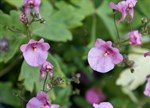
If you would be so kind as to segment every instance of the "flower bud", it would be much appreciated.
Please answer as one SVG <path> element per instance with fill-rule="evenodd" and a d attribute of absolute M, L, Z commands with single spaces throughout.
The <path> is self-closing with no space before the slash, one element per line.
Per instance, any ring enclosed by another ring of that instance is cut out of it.
<path fill-rule="evenodd" d="M 146 24 L 148 21 L 146 17 L 145 17 L 141 18 L 141 20 L 142 24 Z"/>

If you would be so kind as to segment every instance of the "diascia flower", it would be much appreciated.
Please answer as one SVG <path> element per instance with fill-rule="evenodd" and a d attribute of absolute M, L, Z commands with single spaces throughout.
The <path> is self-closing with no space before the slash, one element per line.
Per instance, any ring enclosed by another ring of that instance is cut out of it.
<path fill-rule="evenodd" d="M 119 2 L 116 6 L 113 2 L 110 3 L 110 7 L 115 10 L 119 11 L 122 15 L 122 18 L 117 22 L 121 22 L 125 20 L 127 14 L 129 14 L 129 18 L 128 22 L 129 24 L 132 20 L 134 16 L 134 8 L 137 2 L 136 0 L 125 0 L 127 1 L 123 1 Z"/>
<path fill-rule="evenodd" d="M 45 92 L 41 91 L 39 92 L 38 92 L 37 96 L 32 98 L 33 99 L 30 99 L 26 106 L 26 108 L 59 108 L 59 105 L 55 104 L 51 104 L 48 99 L 50 98 L 48 96 Z"/>
<path fill-rule="evenodd" d="M 123 56 L 122 56 L 117 48 L 113 48 L 112 46 L 112 42 L 110 41 L 108 41 L 106 42 L 100 39 L 97 39 L 95 45 L 95 47 L 91 48 L 88 54 L 88 62 L 91 68 L 96 71 L 103 73 L 105 73 L 113 69 L 115 64 L 116 64 L 120 63 L 123 59 Z"/>
<path fill-rule="evenodd" d="M 36 14 L 40 17 L 40 12 L 39 11 L 41 0 L 24 0 L 24 9 L 26 17 L 28 18 L 28 13 L 30 8 L 33 7 L 34 9 Z"/>
<path fill-rule="evenodd" d="M 96 108 L 113 108 L 112 104 L 108 102 L 103 102 L 99 104 L 95 104 L 94 102 L 93 107 Z"/>
<path fill-rule="evenodd" d="M 43 39 L 39 40 L 40 41 L 36 41 L 32 39 L 26 44 L 23 44 L 20 48 L 23 53 L 24 58 L 29 65 L 36 67 L 42 65 L 45 61 L 46 63 L 46 60 L 48 56 L 48 51 L 50 47 L 51 46 L 47 43 L 45 43 Z"/>
<path fill-rule="evenodd" d="M 46 62 L 42 64 L 42 66 L 40 70 L 40 79 L 41 81 L 44 77 L 46 72 L 49 72 L 50 78 L 51 81 L 53 78 L 53 65 L 49 62 L 46 61 Z"/>
<path fill-rule="evenodd" d="M 86 100 L 89 104 L 98 103 L 102 101 L 104 101 L 105 97 L 105 96 L 100 89 L 99 89 L 95 87 L 92 88 L 88 89 L 90 90 L 87 90 L 85 95 L 86 99 Z"/>
<path fill-rule="evenodd" d="M 147 81 L 144 92 L 144 95 L 150 97 L 150 75 L 147 76 Z"/>
<path fill-rule="evenodd" d="M 141 40 L 142 42 L 142 37 L 140 33 L 139 34 L 138 30 L 134 30 L 129 33 L 130 43 L 131 44 L 136 46 L 141 44 L 142 43 Z"/>

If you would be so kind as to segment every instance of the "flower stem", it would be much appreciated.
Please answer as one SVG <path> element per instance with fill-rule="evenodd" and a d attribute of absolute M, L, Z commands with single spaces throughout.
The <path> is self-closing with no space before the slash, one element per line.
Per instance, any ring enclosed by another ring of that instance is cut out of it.
<path fill-rule="evenodd" d="M 118 45 L 120 42 L 120 37 L 119 32 L 116 21 L 116 14 L 113 10 L 114 18 L 114 23 L 117 34 L 118 40 Z"/>
<path fill-rule="evenodd" d="M 48 74 L 48 73 L 47 71 L 46 75 L 43 86 L 43 91 L 45 91 L 45 87 Z"/>

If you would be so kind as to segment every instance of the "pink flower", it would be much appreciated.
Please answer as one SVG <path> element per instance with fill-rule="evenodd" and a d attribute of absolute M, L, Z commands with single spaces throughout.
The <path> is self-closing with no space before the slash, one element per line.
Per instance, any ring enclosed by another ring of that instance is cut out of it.
<path fill-rule="evenodd" d="M 46 60 L 48 56 L 48 51 L 50 47 L 51 46 L 47 43 L 45 43 L 43 39 L 39 40 L 40 41 L 36 41 L 32 39 L 26 44 L 23 44 L 20 48 L 23 53 L 24 58 L 29 65 L 36 67 L 42 65 Z"/>
<path fill-rule="evenodd" d="M 137 31 L 139 30 L 134 30 L 129 33 L 130 40 L 130 44 L 135 45 L 136 46 L 141 44 L 142 42 L 141 43 L 142 38 L 141 34 Z"/>
<path fill-rule="evenodd" d="M 110 7 L 115 10 L 119 11 L 122 15 L 122 18 L 117 22 L 121 22 L 124 21 L 127 14 L 129 14 L 129 18 L 130 17 L 128 21 L 129 24 L 132 20 L 134 16 L 134 8 L 136 4 L 137 1 L 135 0 L 125 0 L 127 1 L 123 1 L 119 2 L 116 6 L 113 2 L 110 3 Z"/>
<path fill-rule="evenodd" d="M 26 106 L 26 108 L 59 108 L 59 105 L 55 104 L 50 104 L 49 99 L 48 101 L 49 98 L 47 94 L 45 92 L 41 91 L 39 92 L 38 92 L 37 96 L 32 98 L 33 99 L 30 99 Z"/>
<path fill-rule="evenodd" d="M 149 56 L 150 56 L 150 52 L 148 52 L 144 54 L 144 57 Z"/>
<path fill-rule="evenodd" d="M 120 62 L 123 60 L 123 56 L 122 56 L 117 48 L 113 48 L 112 46 L 112 42 L 110 41 L 108 41 L 106 42 L 100 39 L 97 39 L 95 45 L 95 47 L 90 49 L 89 53 L 88 54 L 88 62 L 91 68 L 96 71 L 103 73 L 105 73 L 113 69 L 115 64 L 121 63 Z"/>
<path fill-rule="evenodd" d="M 39 16 L 40 16 L 40 12 L 39 11 L 41 0 L 24 0 L 24 9 L 26 17 L 28 18 L 28 12 L 31 7 L 33 7 L 35 11 L 35 13 Z"/>
<path fill-rule="evenodd" d="M 54 79 L 53 78 L 53 65 L 49 62 L 46 61 L 46 62 L 42 64 L 42 66 L 40 70 L 40 79 L 41 81 L 44 77 L 46 72 L 49 72 L 50 76 L 50 80 Z"/>
<path fill-rule="evenodd" d="M 85 98 L 86 96 L 86 100 L 89 104 L 98 103 L 102 101 L 104 101 L 105 97 L 105 96 L 100 89 L 99 89 L 95 87 L 92 88 L 86 91 Z"/>
<path fill-rule="evenodd" d="M 146 86 L 144 91 L 144 95 L 150 97 L 150 75 L 147 76 L 147 81 Z"/>
<path fill-rule="evenodd" d="M 113 108 L 112 104 L 108 102 L 103 102 L 99 104 L 95 104 L 94 102 L 93 107 L 96 108 Z"/>

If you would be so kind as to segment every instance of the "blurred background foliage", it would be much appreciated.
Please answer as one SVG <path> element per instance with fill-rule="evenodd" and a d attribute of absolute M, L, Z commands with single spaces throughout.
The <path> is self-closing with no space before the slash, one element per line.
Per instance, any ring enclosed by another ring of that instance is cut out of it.
<path fill-rule="evenodd" d="M 87 60 L 87 55 L 89 48 L 93 47 L 95 42 L 96 38 L 102 38 L 102 39 L 115 41 L 117 38 L 117 36 L 113 20 L 113 14 L 112 10 L 109 6 L 110 0 L 40 0 L 42 1 L 40 11 L 42 17 L 46 20 L 46 24 L 34 23 L 31 28 L 34 39 L 38 39 L 42 38 L 46 39 L 45 41 L 50 43 L 51 47 L 49 54 L 48 60 L 54 65 L 54 77 L 60 77 L 64 79 L 64 83 L 57 87 L 56 87 L 49 92 L 49 95 L 52 103 L 57 103 L 61 105 L 61 108 L 92 108 L 92 105 L 88 104 L 85 99 L 85 94 L 86 90 L 90 88 L 95 86 L 101 89 L 106 96 L 106 100 L 110 101 L 114 106 L 114 108 L 149 108 L 150 104 L 147 103 L 150 99 L 143 96 L 144 85 L 137 88 L 133 91 L 125 92 L 122 87 L 116 85 L 116 81 L 118 78 L 123 68 L 117 67 L 112 71 L 106 74 L 102 74 L 92 71 L 88 65 Z M 26 37 L 26 29 L 24 25 L 19 21 L 20 10 L 23 5 L 23 0 L 0 0 L 0 108 L 20 108 L 24 103 L 19 99 L 19 95 L 27 100 L 36 95 L 36 92 L 42 89 L 42 83 L 44 82 L 39 82 L 39 68 L 34 68 L 27 65 L 23 58 L 19 48 L 21 44 L 28 42 L 28 40 Z M 138 0 L 137 6 L 135 8 L 135 14 L 134 19 L 132 23 L 132 28 L 137 29 L 141 29 L 141 18 L 144 17 L 150 18 L 150 0 Z M 128 33 L 130 30 L 130 26 L 128 25 L 127 20 L 122 23 L 117 24 L 119 28 L 119 32 L 122 39 L 128 38 Z M 73 82 L 68 83 L 68 78 L 73 78 L 77 73 L 81 73 L 80 84 L 77 84 Z M 117 20 L 122 16 L 117 12 Z M 118 0 L 111 0 L 117 4 Z M 123 52 L 128 53 L 128 50 L 123 50 Z M 81 91 L 79 95 L 78 94 L 77 90 Z M 5 43 L 5 46 L 2 46 L 2 43 Z M 135 102 L 134 98 L 136 97 Z M 128 94 L 129 96 L 125 95 Z"/>

